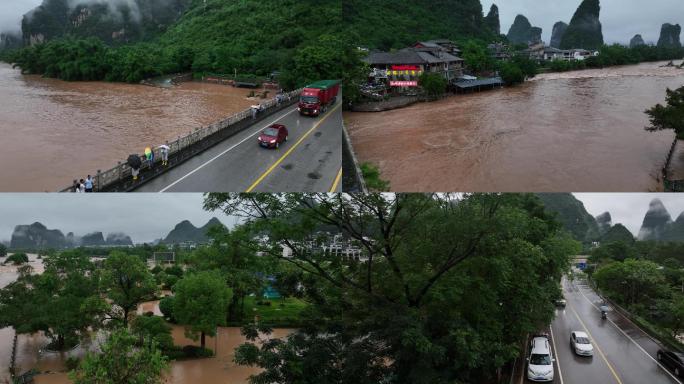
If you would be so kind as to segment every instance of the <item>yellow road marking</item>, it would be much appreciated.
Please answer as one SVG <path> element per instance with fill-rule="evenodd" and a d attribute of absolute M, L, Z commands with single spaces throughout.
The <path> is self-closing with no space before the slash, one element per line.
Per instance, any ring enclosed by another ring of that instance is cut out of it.
<path fill-rule="evenodd" d="M 342 104 L 339 104 L 334 108 L 307 132 L 281 157 L 246 190 L 246 192 L 252 192 L 273 170 L 286 158 L 315 130 L 329 117 L 332 116 L 334 111 L 341 107 Z"/>
<path fill-rule="evenodd" d="M 341 168 L 336 177 L 333 184 L 331 189 L 330 190 L 331 193 L 333 193 L 336 191 L 343 174 L 342 172 L 342 168 Z"/>
<path fill-rule="evenodd" d="M 589 331 L 585 324 L 581 319 L 578 314 L 575 310 L 572 305 L 569 305 L 571 309 L 589 337 L 594 341 L 594 345 L 611 372 L 619 384 L 622 384 L 622 382 L 617 374 L 615 370 L 609 362 L 600 348 L 597 341 L 593 337 Z"/>

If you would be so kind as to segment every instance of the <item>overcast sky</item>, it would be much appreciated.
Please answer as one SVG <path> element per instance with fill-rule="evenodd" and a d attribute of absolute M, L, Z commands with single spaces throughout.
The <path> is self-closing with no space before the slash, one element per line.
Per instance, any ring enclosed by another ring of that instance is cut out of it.
<path fill-rule="evenodd" d="M 60 229 L 65 235 L 70 231 L 80 236 L 99 230 L 105 234 L 112 232 L 123 232 L 130 236 L 135 243 L 149 242 L 166 236 L 171 229 L 182 220 L 188 219 L 197 227 L 202 226 L 214 216 L 227 226 L 232 226 L 235 222 L 234 218 L 227 216 L 221 212 L 207 212 L 202 209 L 203 194 L 182 194 L 0 194 L 0 241 L 9 241 L 14 227 L 21 224 L 31 224 L 38 221 L 50 229 Z"/>
<path fill-rule="evenodd" d="M 596 216 L 606 211 L 610 212 L 613 224 L 620 223 L 626 227 L 636 236 L 638 233 L 645 215 L 648 210 L 650 201 L 658 197 L 663 203 L 674 221 L 684 210 L 684 195 L 680 194 L 646 193 L 572 193 L 576 198 L 583 202 L 584 206 L 591 215 Z"/>
<path fill-rule="evenodd" d="M 684 25 L 684 0 L 601 0 L 601 20 L 603 27 L 604 40 L 608 43 L 616 42 L 626 44 L 636 34 L 641 34 L 646 42 L 657 42 L 662 24 L 668 22 L 674 24 Z M 569 22 L 582 0 L 482 0 L 485 16 L 494 2 L 499 8 L 502 33 L 506 34 L 518 14 L 522 14 L 527 17 L 532 25 L 543 28 L 543 40 L 549 44 L 553 25 L 559 21 Z"/>
<path fill-rule="evenodd" d="M 21 27 L 21 19 L 23 15 L 40 4 L 43 0 L 0 0 L 0 32 L 9 31 L 20 31 Z"/>

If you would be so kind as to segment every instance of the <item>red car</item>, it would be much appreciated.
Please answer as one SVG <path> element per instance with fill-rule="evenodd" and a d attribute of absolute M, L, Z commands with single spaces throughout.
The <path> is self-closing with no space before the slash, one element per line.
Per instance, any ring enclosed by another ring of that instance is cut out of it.
<path fill-rule="evenodd" d="M 267 128 L 259 135 L 258 140 L 260 145 L 267 148 L 279 148 L 280 144 L 288 140 L 288 132 L 287 128 L 283 125 L 279 124 L 274 124 Z"/>

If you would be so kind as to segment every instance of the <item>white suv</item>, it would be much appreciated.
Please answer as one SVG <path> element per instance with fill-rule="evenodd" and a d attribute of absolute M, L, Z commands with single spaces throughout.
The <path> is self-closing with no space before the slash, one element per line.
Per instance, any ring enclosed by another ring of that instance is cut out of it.
<path fill-rule="evenodd" d="M 570 345 L 573 350 L 577 355 L 584 356 L 593 356 L 593 347 L 590 340 L 588 336 L 585 332 L 577 331 L 572 331 L 570 338 Z"/>
<path fill-rule="evenodd" d="M 548 337 L 544 336 L 537 336 L 532 339 L 530 346 L 530 354 L 527 359 L 528 365 L 527 376 L 528 380 L 539 382 L 549 382 L 554 380 L 554 369 L 553 364 L 555 360 L 552 358 L 552 354 Z"/>

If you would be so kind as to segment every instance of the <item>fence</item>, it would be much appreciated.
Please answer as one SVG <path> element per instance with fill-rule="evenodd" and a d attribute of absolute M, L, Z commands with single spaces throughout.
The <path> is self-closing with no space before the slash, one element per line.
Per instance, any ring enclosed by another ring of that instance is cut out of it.
<path fill-rule="evenodd" d="M 300 89 L 282 94 L 280 101 L 273 99 L 260 103 L 262 110 L 257 115 L 256 119 L 252 119 L 252 108 L 248 109 L 205 127 L 198 128 L 194 131 L 167 144 L 170 148 L 168 152 L 169 161 L 167 167 L 155 166 L 161 159 L 161 153 L 159 148 L 153 148 L 155 163 L 143 162 L 138 181 L 132 181 L 132 168 L 125 162 L 121 161 L 114 167 L 105 171 L 98 170 L 95 174 L 94 181 L 94 190 L 100 192 L 112 192 L 129 191 L 152 178 L 157 176 L 218 143 L 238 133 L 266 117 L 280 110 L 297 102 Z M 60 192 L 73 192 L 73 186 L 61 190 Z"/>
<path fill-rule="evenodd" d="M 367 188 L 355 154 L 346 128 L 343 123 L 343 190 L 346 192 L 367 192 Z"/>
<path fill-rule="evenodd" d="M 664 190 L 667 192 L 684 192 L 684 180 L 673 180 L 669 179 L 669 171 L 673 156 L 679 139 L 675 137 L 667 156 L 665 164 L 662 170 L 663 179 L 664 185 Z"/>

